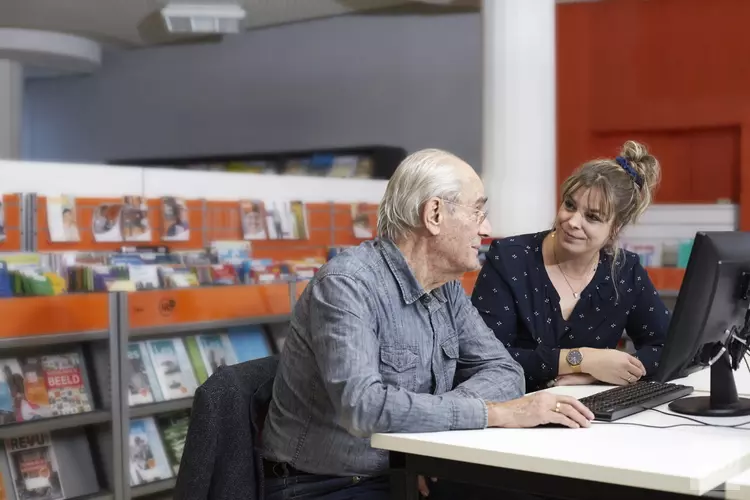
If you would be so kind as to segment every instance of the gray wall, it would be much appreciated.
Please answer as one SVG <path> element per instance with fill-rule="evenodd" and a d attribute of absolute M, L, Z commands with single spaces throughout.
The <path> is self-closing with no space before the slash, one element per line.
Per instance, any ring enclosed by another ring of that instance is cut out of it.
<path fill-rule="evenodd" d="M 439 16 L 348 16 L 270 28 L 230 38 L 218 44 L 150 48 L 107 55 L 103 68 L 94 76 L 28 80 L 24 117 L 23 159 L 96 162 L 125 157 L 151 157 L 235 153 L 269 150 L 368 144 L 400 145 L 411 151 L 425 147 L 441 147 L 456 153 L 478 167 L 481 154 L 481 22 L 478 14 L 454 14 Z"/>

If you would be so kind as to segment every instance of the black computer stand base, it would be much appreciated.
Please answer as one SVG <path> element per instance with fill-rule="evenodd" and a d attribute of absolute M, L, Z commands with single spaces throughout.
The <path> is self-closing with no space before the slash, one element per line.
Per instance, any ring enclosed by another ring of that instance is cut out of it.
<path fill-rule="evenodd" d="M 750 398 L 739 398 L 737 391 L 729 353 L 725 351 L 717 361 L 712 364 L 710 370 L 711 384 L 711 391 L 710 396 L 689 397 L 676 400 L 669 404 L 669 409 L 674 412 L 687 415 L 711 417 L 737 417 L 750 415 Z"/>

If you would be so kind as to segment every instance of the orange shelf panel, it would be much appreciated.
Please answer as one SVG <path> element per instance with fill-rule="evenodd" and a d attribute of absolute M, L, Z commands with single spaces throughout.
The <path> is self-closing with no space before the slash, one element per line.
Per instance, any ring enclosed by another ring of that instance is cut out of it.
<path fill-rule="evenodd" d="M 4 223 L 5 237 L 0 243 L 0 251 L 5 252 L 16 252 L 21 250 L 21 196 L 16 194 L 0 195 L 3 206 L 5 219 Z"/>
<path fill-rule="evenodd" d="M 662 291 L 678 291 L 681 285 L 684 275 L 685 270 L 680 268 L 671 268 L 665 267 L 663 268 L 647 268 L 647 271 L 656 289 Z M 464 274 L 461 281 L 468 295 L 472 293 L 478 275 L 478 271 Z"/>
<path fill-rule="evenodd" d="M 23 297 L 0 300 L 0 315 L 3 319 L 0 323 L 0 338 L 12 338 L 108 330 L 109 325 L 108 310 L 108 295 L 100 293 L 52 296 L 48 297 Z"/>
<path fill-rule="evenodd" d="M 472 294 L 479 272 L 478 270 L 473 272 L 465 273 L 462 277 L 461 281 L 464 288 L 467 294 L 470 295 Z"/>
<path fill-rule="evenodd" d="M 289 286 L 284 283 L 277 284 L 174 289 L 134 292 L 129 294 L 128 301 L 130 327 L 134 329 L 172 326 L 184 324 L 219 321 L 228 321 L 249 318 L 290 314 L 290 303 Z"/>
<path fill-rule="evenodd" d="M 296 299 L 300 299 L 299 298 L 303 292 L 310 281 L 311 280 L 304 280 L 302 281 L 297 281 L 295 291 Z"/>
<path fill-rule="evenodd" d="M 680 268 L 660 267 L 662 268 L 652 267 L 646 269 L 648 274 L 655 288 L 660 291 L 679 291 L 685 274 L 685 269 Z"/>

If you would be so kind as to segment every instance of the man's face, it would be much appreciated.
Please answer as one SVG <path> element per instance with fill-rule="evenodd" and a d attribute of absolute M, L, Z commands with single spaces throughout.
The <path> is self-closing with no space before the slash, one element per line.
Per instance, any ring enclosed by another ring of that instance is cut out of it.
<path fill-rule="evenodd" d="M 491 227 L 485 216 L 485 207 L 487 200 L 481 180 L 467 164 L 461 171 L 462 183 L 462 194 L 456 202 L 443 202 L 442 211 L 444 215 L 437 238 L 437 252 L 444 263 L 446 272 L 459 274 L 480 269 L 479 252 L 482 239 L 490 235 Z"/>

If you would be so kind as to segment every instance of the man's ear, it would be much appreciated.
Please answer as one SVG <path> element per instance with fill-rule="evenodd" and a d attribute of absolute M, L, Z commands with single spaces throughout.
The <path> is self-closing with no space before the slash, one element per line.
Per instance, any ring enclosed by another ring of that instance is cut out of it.
<path fill-rule="evenodd" d="M 442 225 L 444 218 L 444 203 L 438 197 L 432 197 L 425 204 L 422 213 L 422 222 L 425 228 L 433 235 L 439 234 L 441 225 Z"/>

